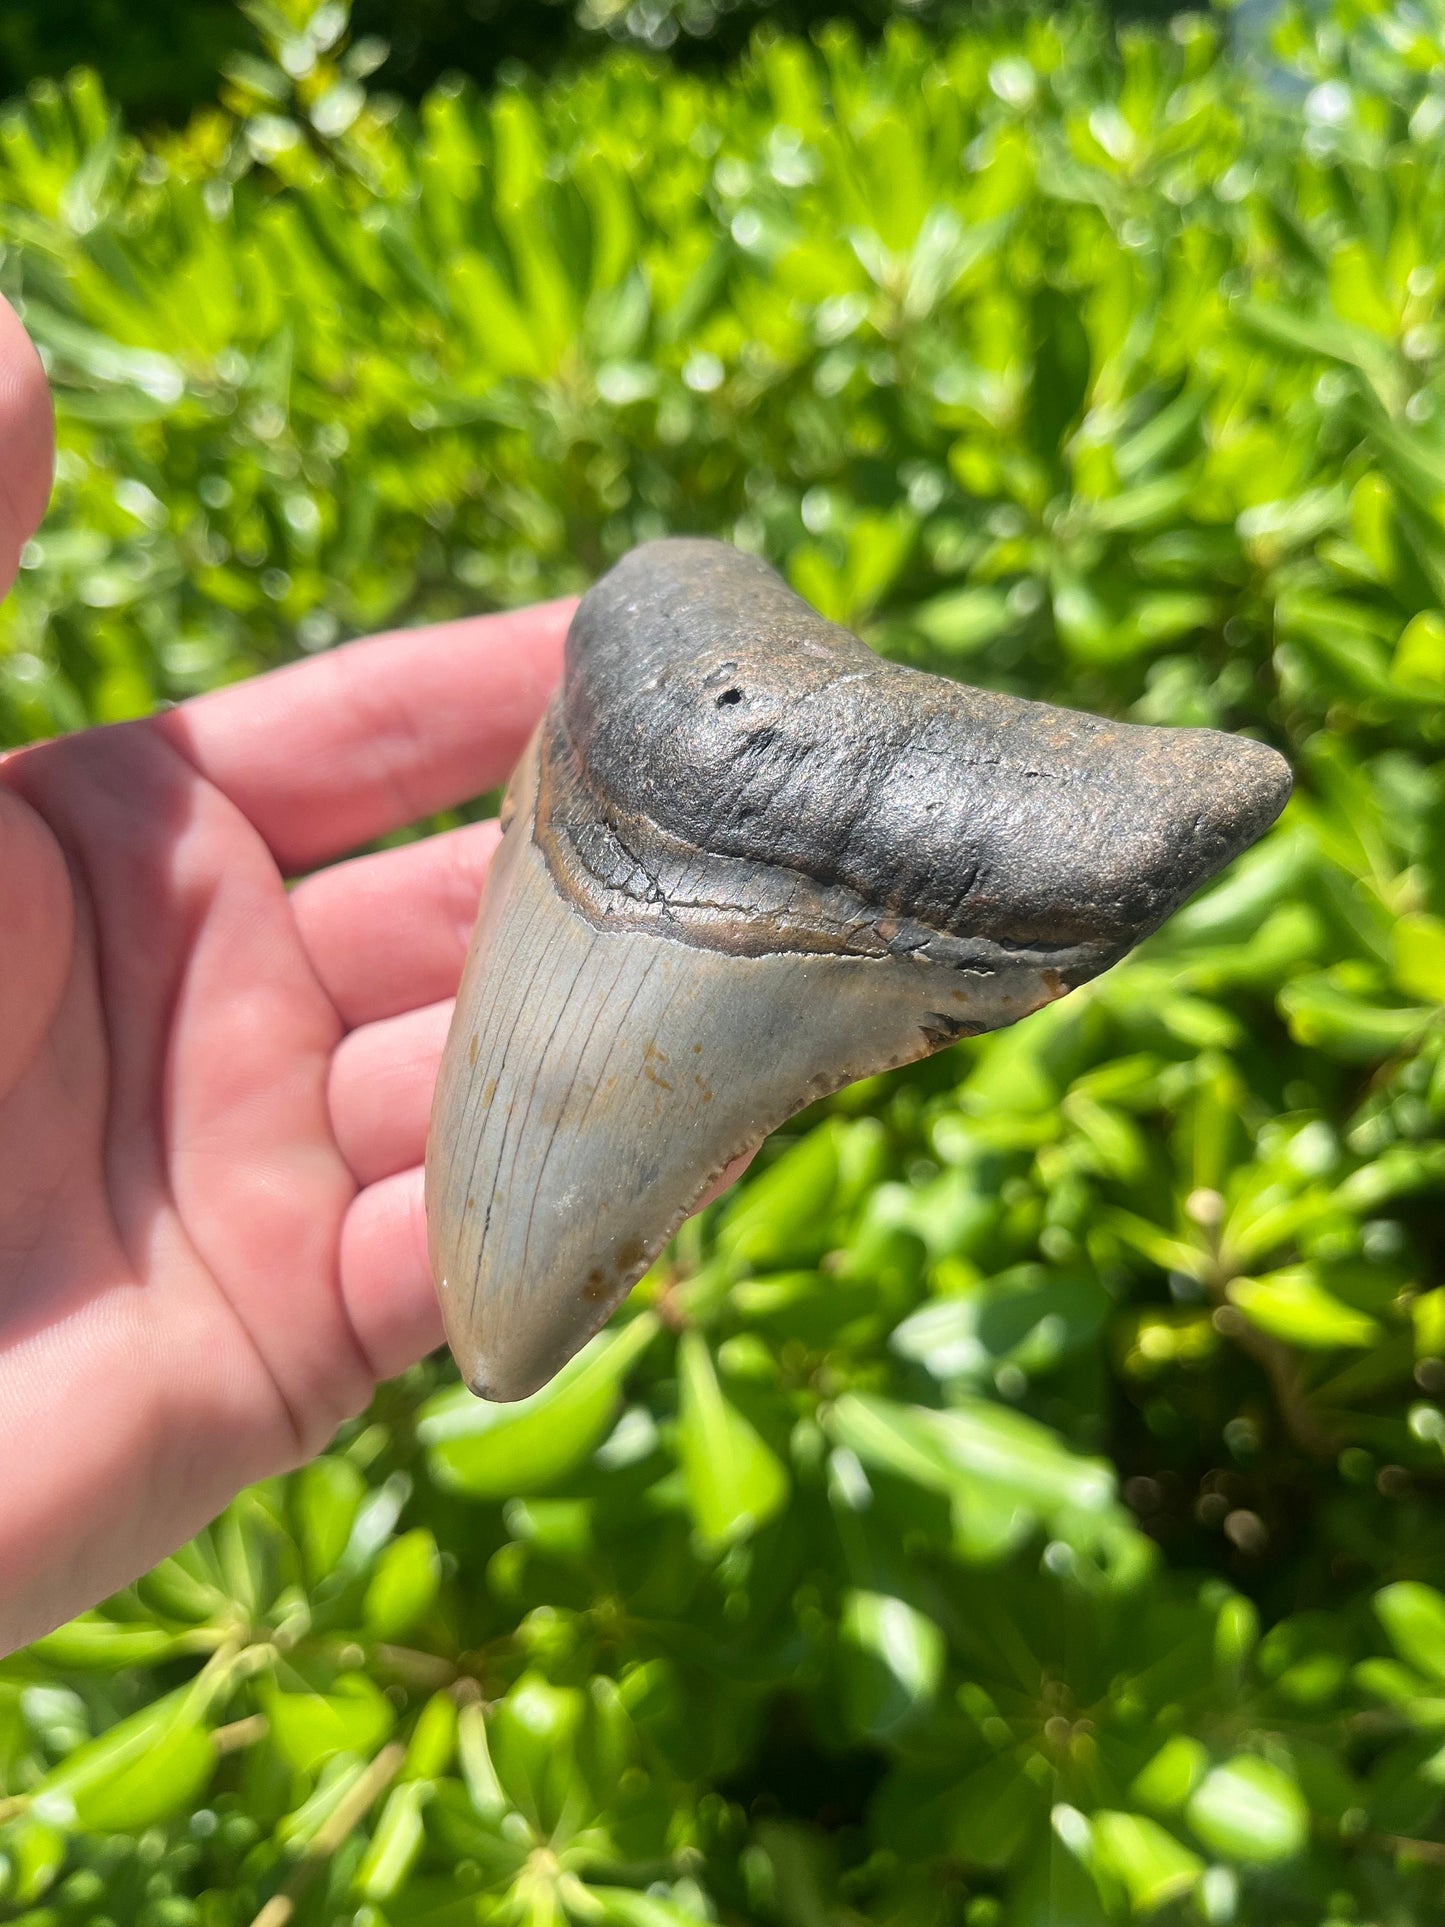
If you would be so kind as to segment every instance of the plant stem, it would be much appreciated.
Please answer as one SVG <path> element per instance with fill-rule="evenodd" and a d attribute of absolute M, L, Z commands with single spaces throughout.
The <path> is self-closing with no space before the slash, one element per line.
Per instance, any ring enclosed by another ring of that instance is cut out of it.
<path fill-rule="evenodd" d="M 322 1864 L 335 1853 L 396 1776 L 406 1755 L 404 1746 L 395 1741 L 382 1749 L 308 1844 L 303 1858 L 281 1889 L 266 1902 L 255 1917 L 250 1927 L 286 1927 L 294 1915 L 300 1898 Z"/>

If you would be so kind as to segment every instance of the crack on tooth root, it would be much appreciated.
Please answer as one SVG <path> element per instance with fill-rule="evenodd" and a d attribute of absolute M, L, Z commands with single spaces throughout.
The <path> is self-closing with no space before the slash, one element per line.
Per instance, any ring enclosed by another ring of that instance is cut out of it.
<path fill-rule="evenodd" d="M 540 735 L 538 793 L 530 830 L 560 889 L 597 927 L 632 927 L 663 932 L 684 942 L 741 955 L 842 955 L 879 959 L 910 959 L 976 978 L 996 974 L 1000 968 L 1037 966 L 1091 974 L 1106 962 L 1097 943 L 1045 946 L 996 936 L 966 935 L 903 915 L 893 906 L 864 900 L 844 885 L 822 881 L 782 864 L 764 866 L 711 851 L 688 848 L 644 818 L 618 819 L 593 792 L 582 773 L 562 715 L 549 712 Z M 979 877 L 974 865 L 955 894 L 960 906 Z"/>

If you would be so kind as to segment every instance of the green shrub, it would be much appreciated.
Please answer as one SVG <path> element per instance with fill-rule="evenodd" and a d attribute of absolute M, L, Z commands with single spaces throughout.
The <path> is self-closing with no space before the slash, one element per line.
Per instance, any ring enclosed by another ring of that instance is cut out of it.
<path fill-rule="evenodd" d="M 874 34 L 895 14 L 937 27 L 967 18 L 973 0 L 356 0 L 350 11 L 354 32 L 388 46 L 387 86 L 413 101 L 445 74 L 459 74 L 488 85 L 500 70 L 520 62 L 543 74 L 574 66 L 617 43 L 667 54 L 672 61 L 715 67 L 738 56 L 760 22 L 799 33 L 839 16 Z M 97 69 L 111 97 L 142 123 L 179 120 L 215 96 L 218 65 L 249 52 L 254 38 L 233 0 L 149 0 L 142 11 L 125 0 L 11 0 L 0 14 L 0 95 L 18 91 L 36 78 L 62 75 L 79 63 Z M 1124 0 L 1124 14 L 1170 12 L 1172 0 Z M 243 0 L 246 14 L 275 23 L 271 0 Z"/>
<path fill-rule="evenodd" d="M 0 627 L 0 714 L 10 739 L 130 714 L 359 631 L 576 589 L 634 541 L 666 529 L 712 531 L 768 553 L 806 595 L 891 653 L 983 681 L 1139 718 L 1255 729 L 1290 750 L 1300 791 L 1274 834 L 1128 964 L 1025 1025 L 844 1093 L 780 1134 L 747 1182 L 685 1231 L 602 1340 L 528 1407 L 478 1407 L 434 1361 L 392 1385 L 313 1467 L 245 1493 L 203 1537 L 116 1599 L 0 1667 L 0 1914 L 40 1923 L 682 1923 L 702 1920 L 1073 1927 L 1138 1918 L 1285 1927 L 1428 1921 L 1445 1904 L 1445 1284 L 1440 1275 L 1445 677 L 1444 23 L 1434 11 L 1349 16 L 1288 37 L 1300 97 L 1256 94 L 1200 18 L 1114 40 L 1090 15 L 984 26 L 937 51 L 903 29 L 866 54 L 844 33 L 767 43 L 727 86 L 611 56 L 565 87 L 430 94 L 414 123 L 371 106 L 338 46 L 254 68 L 227 108 L 144 150 L 120 130 L 92 80 L 37 91 L 0 124 L 0 274 L 47 356 L 62 407 L 58 495 Z"/>

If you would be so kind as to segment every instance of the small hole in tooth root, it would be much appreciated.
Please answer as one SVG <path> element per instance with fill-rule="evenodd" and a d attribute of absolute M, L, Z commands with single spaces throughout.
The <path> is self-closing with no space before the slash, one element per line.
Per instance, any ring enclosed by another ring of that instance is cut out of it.
<path fill-rule="evenodd" d="M 743 700 L 743 693 L 739 688 L 733 687 L 722 692 L 715 700 L 715 706 L 719 708 L 736 705 Z"/>

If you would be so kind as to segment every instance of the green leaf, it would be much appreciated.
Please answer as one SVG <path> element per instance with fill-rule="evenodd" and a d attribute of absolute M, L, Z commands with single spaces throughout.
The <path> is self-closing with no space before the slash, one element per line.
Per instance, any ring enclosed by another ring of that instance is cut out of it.
<path fill-rule="evenodd" d="M 1338 1299 L 1318 1283 L 1311 1267 L 1300 1265 L 1255 1278 L 1236 1278 L 1227 1287 L 1227 1296 L 1257 1328 L 1274 1336 L 1305 1348 L 1364 1347 L 1377 1341 L 1381 1328 L 1375 1319 Z"/>
<path fill-rule="evenodd" d="M 485 1709 L 479 1701 L 473 1700 L 463 1704 L 458 1715 L 458 1756 L 464 1782 L 473 1807 L 484 1820 L 495 1820 L 509 1809 L 511 1801 L 501 1784 L 491 1753 Z"/>
<path fill-rule="evenodd" d="M 778 1269 L 812 1262 L 827 1248 L 826 1224 L 839 1180 L 838 1143 L 840 1124 L 834 1119 L 815 1128 L 742 1189 L 729 1208 L 718 1235 L 719 1248 L 729 1257 L 758 1269 Z"/>
<path fill-rule="evenodd" d="M 890 1345 L 903 1357 L 918 1360 L 940 1381 L 989 1375 L 1001 1364 L 1010 1362 L 1028 1374 L 1047 1372 L 1096 1337 L 1111 1303 L 1095 1278 L 1087 1275 L 1052 1275 L 1041 1266 L 1029 1265 L 997 1276 L 975 1291 L 925 1304 L 895 1328 Z"/>
<path fill-rule="evenodd" d="M 1021 1772 L 1015 1759 L 1006 1757 L 989 1761 L 960 1778 L 948 1793 L 941 1816 L 947 1842 L 955 1854 L 985 1869 L 1005 1868 L 1015 1858 L 1038 1818 L 1042 1803 L 1034 1784 Z"/>
<path fill-rule="evenodd" d="M 1113 1502 L 1113 1477 L 1106 1463 L 1074 1456 L 1047 1428 L 1022 1414 L 976 1399 L 961 1400 L 943 1412 L 852 1393 L 838 1400 L 829 1413 L 828 1427 L 837 1442 L 850 1446 L 864 1461 L 931 1488 L 952 1493 L 968 1478 L 990 1485 L 1045 1515 L 1066 1509 L 1097 1513 Z"/>
<path fill-rule="evenodd" d="M 1420 1581 L 1399 1581 L 1382 1589 L 1374 1595 L 1374 1609 L 1391 1643 L 1402 1657 L 1430 1680 L 1445 1682 L 1445 1595 Z"/>
<path fill-rule="evenodd" d="M 315 1460 L 299 1473 L 292 1487 L 292 1507 L 308 1579 L 314 1584 L 327 1577 L 339 1565 L 367 1489 L 364 1479 L 350 1460 L 329 1454 Z"/>
<path fill-rule="evenodd" d="M 1437 1286 L 1432 1290 L 1420 1293 L 1412 1302 L 1410 1308 L 1415 1338 L 1415 1353 L 1417 1358 L 1445 1357 L 1445 1286 Z"/>
<path fill-rule="evenodd" d="M 1258 302 L 1244 301 L 1237 304 L 1235 312 L 1245 328 L 1270 343 L 1352 367 L 1368 368 L 1376 364 L 1382 346 L 1370 334 L 1328 317 L 1317 318 L 1295 314 L 1282 307 L 1272 308 Z"/>
<path fill-rule="evenodd" d="M 966 656 L 979 652 L 1013 624 L 1007 596 L 1002 590 L 980 587 L 951 590 L 923 604 L 914 611 L 913 622 L 930 643 L 951 654 Z"/>
<path fill-rule="evenodd" d="M 945 1638 L 936 1623 L 904 1600 L 890 1594 L 852 1590 L 844 1595 L 839 1625 L 841 1682 L 844 1712 L 850 1726 L 861 1736 L 887 1735 L 934 1698 L 942 1681 L 946 1657 Z"/>
<path fill-rule="evenodd" d="M 699 1914 L 691 1908 L 666 1901 L 655 1895 L 615 1886 L 590 1884 L 587 1893 L 589 1903 L 598 1909 L 598 1919 L 617 1923 L 617 1927 L 699 1927 Z"/>
<path fill-rule="evenodd" d="M 1106 1220 L 1123 1240 L 1161 1270 L 1179 1272 L 1186 1276 L 1201 1280 L 1209 1273 L 1210 1261 L 1207 1252 L 1201 1247 L 1169 1234 L 1137 1215 L 1123 1210 L 1114 1210 L 1106 1214 Z"/>
<path fill-rule="evenodd" d="M 187 1635 L 174 1633 L 152 1623 L 112 1620 L 98 1612 L 86 1612 L 33 1643 L 31 1653 L 60 1669 L 107 1670 L 154 1663 L 187 1646 Z"/>
<path fill-rule="evenodd" d="M 1434 1013 L 1425 1007 L 1400 1008 L 1379 1004 L 1348 982 L 1337 968 L 1298 978 L 1283 987 L 1278 1001 L 1295 1041 L 1350 1062 L 1367 1062 L 1393 1053 L 1419 1037 Z"/>
<path fill-rule="evenodd" d="M 1354 1171 L 1336 1189 L 1334 1202 L 1353 1212 L 1372 1213 L 1389 1200 L 1434 1188 L 1445 1178 L 1445 1144 L 1437 1142 L 1395 1144 L 1378 1158 Z"/>
<path fill-rule="evenodd" d="M 1445 697 L 1445 616 L 1434 609 L 1416 613 L 1401 631 L 1393 657 L 1392 672 L 1403 685 L 1437 697 Z"/>
<path fill-rule="evenodd" d="M 1216 1665 L 1227 1678 L 1239 1680 L 1259 1641 L 1259 1613 L 1253 1602 L 1240 1594 L 1229 1594 L 1219 1601 L 1214 1627 L 1213 1650 Z"/>
<path fill-rule="evenodd" d="M 363 1619 L 368 1631 L 376 1638 L 394 1640 L 426 1616 L 437 1598 L 441 1577 L 441 1561 L 435 1538 L 427 1528 L 417 1528 L 388 1545 L 378 1560 L 363 1601 Z"/>
<path fill-rule="evenodd" d="M 1187 1810 L 1189 1825 L 1210 1851 L 1235 1861 L 1268 1863 L 1287 1859 L 1302 1850 L 1308 1834 L 1309 1811 L 1299 1787 L 1289 1774 L 1259 1757 L 1240 1754 L 1210 1772 L 1191 1797 Z"/>
<path fill-rule="evenodd" d="M 316 1786 L 307 1798 L 284 1815 L 276 1827 L 277 1841 L 292 1850 L 303 1850 L 313 1842 L 360 1782 L 367 1769 L 368 1762 L 351 1754 L 334 1754 L 324 1761 L 318 1772 Z"/>
<path fill-rule="evenodd" d="M 442 1487 L 471 1498 L 496 1498 L 545 1490 L 579 1465 L 606 1434 L 617 1414 L 623 1377 L 657 1332 L 656 1318 L 646 1312 L 598 1334 L 568 1366 L 537 1393 L 511 1404 L 491 1404 L 474 1398 L 465 1387 L 456 1386 L 426 1402 L 417 1422 L 418 1439 L 428 1448 L 429 1469 Z"/>
<path fill-rule="evenodd" d="M 437 1691 L 424 1705 L 408 1744 L 401 1771 L 401 1779 L 438 1780 L 449 1771 L 458 1741 L 458 1710 L 455 1700 L 446 1691 Z"/>
<path fill-rule="evenodd" d="M 679 1409 L 677 1440 L 687 1502 L 702 1540 L 717 1549 L 751 1533 L 772 1518 L 787 1502 L 789 1478 L 782 1464 L 720 1388 L 705 1340 L 695 1330 L 685 1333 L 678 1347 Z"/>
<path fill-rule="evenodd" d="M 1124 1811 L 1100 1810 L 1091 1815 L 1092 1849 L 1095 1866 L 1122 1885 L 1134 1915 L 1148 1915 L 1195 1888 L 1204 1872 L 1204 1862 L 1158 1823 L 1146 1817 Z"/>
<path fill-rule="evenodd" d="M 429 1781 L 411 1780 L 396 1785 L 389 1794 L 355 1877 L 355 1891 L 365 1899 L 384 1902 L 394 1899 L 406 1883 L 422 1851 L 424 1839 L 423 1809 L 432 1792 Z"/>
<path fill-rule="evenodd" d="M 372 1754 L 391 1732 L 395 1717 L 393 1705 L 364 1673 L 343 1674 L 329 1693 L 287 1691 L 271 1685 L 262 1695 L 275 1747 L 288 1763 L 303 1773 L 312 1773 L 330 1756 L 341 1753 Z"/>
<path fill-rule="evenodd" d="M 545 1832 L 551 1830 L 577 1794 L 576 1756 L 588 1705 L 580 1688 L 555 1686 L 536 1671 L 525 1673 L 492 1714 L 487 1735 L 496 1776 L 509 1801 Z"/>
<path fill-rule="evenodd" d="M 0 1905 L 7 1901 L 26 1904 L 39 1900 L 53 1885 L 65 1863 L 67 1851 L 66 1838 L 60 1829 L 43 1821 L 27 1816 L 14 1823 L 0 1835 L 0 1851 L 10 1864 L 11 1886 L 0 1886 Z"/>
<path fill-rule="evenodd" d="M 1445 1003 L 1445 919 L 1422 913 L 1401 916 L 1393 928 L 1393 975 L 1404 995 L 1438 1004 Z"/>
<path fill-rule="evenodd" d="M 99 1832 L 139 1830 L 167 1819 L 200 1797 L 213 1772 L 217 1757 L 204 1719 L 206 1696 L 194 1683 L 162 1697 L 76 1750 L 41 1782 L 34 1795 L 37 1816 Z"/>
<path fill-rule="evenodd" d="M 1208 1766 L 1208 1752 L 1200 1742 L 1181 1733 L 1166 1740 L 1135 1778 L 1129 1789 L 1131 1797 L 1140 1804 L 1154 1810 L 1169 1813 L 1182 1808 L 1203 1778 Z"/>
<path fill-rule="evenodd" d="M 1034 359 L 1033 374 L 1029 394 L 1028 429 L 1033 450 L 1046 461 L 1057 460 L 1067 431 L 1078 418 L 1088 391 L 1091 369 L 1090 342 L 1075 300 L 1059 290 L 1045 286 L 1038 289 L 1031 302 L 1030 325 Z"/>

